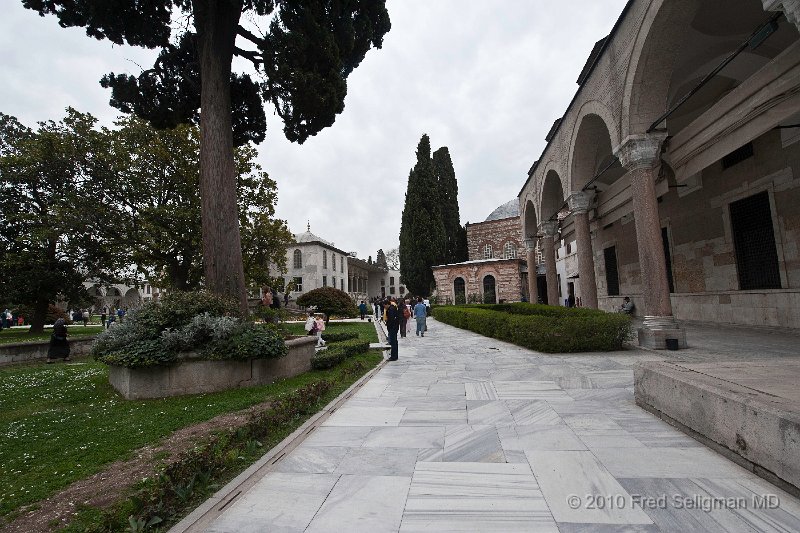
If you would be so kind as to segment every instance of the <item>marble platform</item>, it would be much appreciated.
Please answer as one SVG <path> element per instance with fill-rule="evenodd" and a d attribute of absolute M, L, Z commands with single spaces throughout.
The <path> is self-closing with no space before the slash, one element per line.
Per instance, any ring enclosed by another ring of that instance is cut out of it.
<path fill-rule="evenodd" d="M 800 501 L 690 437 L 658 417 L 634 404 L 634 368 L 642 362 L 662 360 L 673 355 L 633 349 L 618 352 L 574 355 L 544 355 L 430 320 L 425 338 L 411 336 L 399 340 L 399 361 L 388 363 L 328 417 L 304 431 L 304 440 L 247 489 L 221 497 L 203 529 L 179 529 L 188 531 L 237 532 L 260 531 L 401 532 L 488 531 L 606 532 L 695 531 L 800 531 Z M 702 363 L 714 358 L 692 348 L 675 353 Z"/>

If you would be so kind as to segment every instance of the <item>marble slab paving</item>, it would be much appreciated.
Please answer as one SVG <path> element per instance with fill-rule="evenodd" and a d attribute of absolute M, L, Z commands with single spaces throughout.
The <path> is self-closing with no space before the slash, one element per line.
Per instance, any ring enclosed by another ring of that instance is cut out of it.
<path fill-rule="evenodd" d="M 432 425 L 437 426 L 467 424 L 467 414 L 466 409 L 438 411 L 430 410 L 416 410 L 408 409 L 404 414 L 399 425 L 402 426 L 415 426 Z"/>
<path fill-rule="evenodd" d="M 401 426 L 397 427 L 373 428 L 363 443 L 364 447 L 378 447 L 383 448 L 388 447 L 411 448 L 443 448 L 445 437 L 445 426 L 424 426 L 422 427 Z"/>
<path fill-rule="evenodd" d="M 323 424 L 325 426 L 397 426 L 405 413 L 405 407 L 351 407 L 343 406 L 334 412 Z"/>
<path fill-rule="evenodd" d="M 706 478 L 746 478 L 754 475 L 708 448 L 637 448 L 634 454 L 629 448 L 598 448 L 592 451 L 608 470 L 616 477 L 683 478 L 701 477 Z"/>
<path fill-rule="evenodd" d="M 299 473 L 333 473 L 351 448 L 343 447 L 324 447 L 300 446 L 294 450 L 275 465 L 274 471 L 288 473 L 292 472 Z"/>
<path fill-rule="evenodd" d="M 302 443 L 302 447 L 325 446 L 329 446 L 358 447 L 362 446 L 367 436 L 374 429 L 370 427 L 327 426 L 326 426 L 318 426 L 306 438 Z"/>
<path fill-rule="evenodd" d="M 452 462 L 448 463 L 418 463 L 413 476 L 400 528 L 400 532 L 428 531 L 432 532 L 447 531 L 539 531 L 558 532 L 557 527 L 551 516 L 537 483 L 527 464 Z"/>
<path fill-rule="evenodd" d="M 210 533 L 261 533 L 267 529 L 277 532 L 302 532 L 312 520 L 339 478 L 337 475 L 285 473 L 269 473 L 255 486 L 228 507 L 206 531 Z"/>
<path fill-rule="evenodd" d="M 372 532 L 395 531 L 399 529 L 410 484 L 412 477 L 384 476 L 342 475 L 305 531 L 310 533 L 351 532 Z"/>
<path fill-rule="evenodd" d="M 596 505 L 590 496 L 621 498 L 623 502 L 631 502 L 631 496 L 610 473 L 600 463 L 591 452 L 577 451 L 560 451 L 532 450 L 526 452 L 529 462 L 555 520 L 559 522 L 605 524 L 652 524 L 653 522 L 644 511 L 629 505 L 614 506 Z"/>
<path fill-rule="evenodd" d="M 559 425 L 547 426 L 532 425 L 526 426 L 517 426 L 510 428 L 511 432 L 500 434 L 503 449 L 524 451 L 531 450 L 587 450 L 586 446 L 568 426 L 563 423 Z"/>
<path fill-rule="evenodd" d="M 418 455 L 418 449 L 412 448 L 363 448 L 349 448 L 347 453 L 338 464 L 334 472 L 338 474 L 368 475 L 375 476 L 406 476 L 412 474 Z"/>
<path fill-rule="evenodd" d="M 496 428 L 490 425 L 473 426 L 467 425 L 459 425 L 455 426 L 447 426 L 445 436 L 445 443 L 442 461 L 455 462 L 486 462 L 505 463 L 503 449 Z"/>

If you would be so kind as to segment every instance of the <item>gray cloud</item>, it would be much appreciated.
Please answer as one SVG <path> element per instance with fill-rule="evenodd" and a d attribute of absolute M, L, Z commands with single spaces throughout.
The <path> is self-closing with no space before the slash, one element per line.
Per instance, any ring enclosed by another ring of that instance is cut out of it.
<path fill-rule="evenodd" d="M 259 161 L 279 186 L 278 216 L 287 220 L 293 232 L 303 231 L 308 219 L 315 233 L 362 257 L 397 246 L 407 175 L 415 160 L 415 149 L 422 133 L 429 133 L 433 148 L 449 146 L 459 183 L 461 221 L 481 221 L 497 206 L 515 197 L 526 177 L 526 171 L 543 150 L 544 137 L 554 120 L 563 113 L 577 88 L 575 81 L 594 43 L 609 32 L 626 0 L 577 0 L 557 2 L 523 0 L 489 3 L 472 0 L 395 0 L 387 3 L 393 25 L 382 50 L 373 50 L 349 78 L 345 110 L 334 125 L 299 146 L 284 140 L 281 122 L 267 109 L 269 126 L 266 142 L 259 146 Z M 109 94 L 97 81 L 109 71 L 137 73 L 152 63 L 153 51 L 117 46 L 87 37 L 81 28 L 61 29 L 53 17 L 42 18 L 15 2 L 6 7 L 0 26 L 0 48 L 4 57 L 4 83 L 0 88 L 0 110 L 32 126 L 38 120 L 60 119 L 68 105 L 93 114 L 110 126 L 116 114 L 108 105 Z"/>

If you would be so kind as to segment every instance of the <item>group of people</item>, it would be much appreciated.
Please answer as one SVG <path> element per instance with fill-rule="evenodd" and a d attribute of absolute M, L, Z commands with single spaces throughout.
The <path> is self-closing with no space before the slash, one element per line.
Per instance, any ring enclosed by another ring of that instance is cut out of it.
<path fill-rule="evenodd" d="M 267 286 L 262 289 L 261 305 L 274 309 L 280 309 L 281 305 L 277 289 Z M 283 297 L 284 306 L 288 306 L 290 298 L 288 290 Z"/>
<path fill-rule="evenodd" d="M 10 309 L 6 308 L 0 315 L 0 331 L 4 328 L 10 329 L 13 326 L 18 325 L 20 326 L 24 324 L 24 318 L 15 314 Z"/>
<path fill-rule="evenodd" d="M 416 336 L 424 337 L 427 330 L 427 317 L 430 311 L 430 305 L 425 302 L 422 297 L 418 297 L 416 303 L 412 306 L 409 300 L 388 297 L 377 302 L 376 310 L 384 309 L 382 313 L 378 313 L 378 319 L 383 321 L 387 328 L 387 335 L 390 347 L 390 354 L 389 361 L 398 361 L 398 332 L 401 338 L 405 338 L 410 329 L 411 319 L 416 323 Z"/>

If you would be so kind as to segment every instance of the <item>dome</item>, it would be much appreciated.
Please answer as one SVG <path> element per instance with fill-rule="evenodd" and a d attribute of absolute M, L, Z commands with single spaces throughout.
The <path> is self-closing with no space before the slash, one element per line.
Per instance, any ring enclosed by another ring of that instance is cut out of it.
<path fill-rule="evenodd" d="M 294 234 L 294 239 L 297 244 L 315 242 L 320 242 L 329 246 L 333 247 L 333 243 L 325 240 L 314 234 L 310 230 L 310 223 L 307 227 L 307 231 L 299 234 Z"/>
<path fill-rule="evenodd" d="M 516 198 L 496 208 L 484 221 L 490 221 L 519 216 L 520 215 L 519 208 L 519 200 Z"/>

